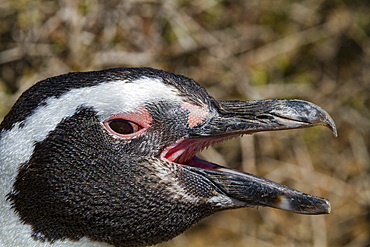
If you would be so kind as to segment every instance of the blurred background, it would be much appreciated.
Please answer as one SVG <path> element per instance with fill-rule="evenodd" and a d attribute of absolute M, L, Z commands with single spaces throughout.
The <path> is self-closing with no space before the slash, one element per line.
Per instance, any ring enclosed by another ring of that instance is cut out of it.
<path fill-rule="evenodd" d="M 370 246 L 370 160 L 369 155 L 370 133 L 370 1 L 358 0 L 315 0 L 297 1 L 275 0 L 224 1 L 212 0 L 155 1 L 45 0 L 0 0 L 0 121 L 21 93 L 39 80 L 71 71 L 84 71 L 123 66 L 149 66 L 188 76 L 196 80 L 218 99 L 298 98 L 314 102 L 329 112 L 337 124 L 339 136 L 335 139 L 328 129 L 322 127 L 269 133 L 262 133 L 231 140 L 204 151 L 200 156 L 214 162 L 261 176 L 304 192 L 327 198 L 333 203 L 331 215 L 311 216 L 299 215 L 269 208 L 249 208 L 227 211 L 213 215 L 171 241 L 157 246 L 163 247 L 208 246 L 216 247 L 271 246 Z"/>

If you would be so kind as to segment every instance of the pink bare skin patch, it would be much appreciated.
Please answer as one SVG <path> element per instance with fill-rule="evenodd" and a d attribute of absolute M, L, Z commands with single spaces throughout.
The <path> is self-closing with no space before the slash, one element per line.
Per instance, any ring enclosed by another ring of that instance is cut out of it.
<path fill-rule="evenodd" d="M 131 112 L 121 113 L 110 116 L 109 118 L 105 120 L 103 124 L 107 128 L 109 132 L 119 137 L 124 138 L 134 138 L 139 135 L 146 131 L 150 126 L 150 125 L 153 120 L 153 119 L 145 107 L 141 107 L 133 112 Z M 140 130 L 136 132 L 131 134 L 127 134 L 123 135 L 115 132 L 109 127 L 109 122 L 115 119 L 120 119 L 129 121 L 134 123 L 140 126 Z"/>
<path fill-rule="evenodd" d="M 209 110 L 206 108 L 201 107 L 187 102 L 182 102 L 181 105 L 181 107 L 190 111 L 190 113 L 188 117 L 188 124 L 190 128 L 192 128 L 203 122 L 206 118 L 209 113 Z"/>

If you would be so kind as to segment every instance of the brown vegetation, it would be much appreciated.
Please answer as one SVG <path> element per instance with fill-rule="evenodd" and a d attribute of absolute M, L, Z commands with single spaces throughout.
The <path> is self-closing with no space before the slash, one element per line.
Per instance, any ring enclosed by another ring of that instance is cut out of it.
<path fill-rule="evenodd" d="M 220 213 L 208 218 L 182 235 L 159 246 L 234 246 L 368 246 L 370 242 L 370 160 L 369 155 L 370 133 L 370 18 L 370 6 L 368 1 L 325 1 L 321 0 L 307 1 L 268 0 L 264 1 L 229 1 L 207 0 L 185 1 L 137 1 L 63 0 L 59 1 L 33 0 L 8 1 L 4 0 L 0 2 L 0 120 L 5 115 L 20 94 L 34 83 L 48 77 L 72 71 L 83 71 L 122 66 L 149 66 L 192 77 L 219 99 L 299 98 L 311 101 L 321 106 L 331 114 L 337 124 L 339 137 L 335 139 L 327 129 L 318 127 L 310 129 L 258 134 L 237 139 L 218 145 L 203 152 L 202 156 L 209 160 L 258 175 L 308 193 L 328 198 L 332 204 L 332 214 L 322 216 L 304 216 L 268 208 L 241 209 Z"/>

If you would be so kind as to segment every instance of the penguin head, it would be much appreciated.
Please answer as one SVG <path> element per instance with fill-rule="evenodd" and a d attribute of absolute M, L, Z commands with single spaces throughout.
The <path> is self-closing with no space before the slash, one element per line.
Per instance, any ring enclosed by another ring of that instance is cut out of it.
<path fill-rule="evenodd" d="M 331 204 L 325 199 L 305 194 L 253 175 L 226 168 L 197 158 L 196 153 L 210 145 L 244 134 L 267 131 L 326 125 L 336 133 L 334 122 L 324 110 L 309 102 L 297 100 L 223 101 L 217 101 L 192 79 L 151 68 L 120 68 L 93 72 L 72 73 L 47 79 L 36 84 L 22 95 L 0 125 L 0 170 L 3 187 L 1 191 L 3 226 L 6 220 L 15 219 L 13 235 L 26 234 L 33 243 L 55 243 L 85 239 L 99 243 L 106 243 L 117 246 L 138 246 L 151 245 L 171 239 L 202 219 L 220 210 L 250 206 L 269 206 L 306 214 L 329 213 Z"/>

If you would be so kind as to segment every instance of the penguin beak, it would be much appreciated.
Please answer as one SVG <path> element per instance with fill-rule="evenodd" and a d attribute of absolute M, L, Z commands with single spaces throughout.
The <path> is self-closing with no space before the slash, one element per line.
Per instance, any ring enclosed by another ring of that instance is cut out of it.
<path fill-rule="evenodd" d="M 187 166 L 188 169 L 210 180 L 220 189 L 221 193 L 225 194 L 230 198 L 237 202 L 236 205 L 247 206 L 251 207 L 256 206 L 264 206 L 276 208 L 294 212 L 296 213 L 313 215 L 318 214 L 329 214 L 331 210 L 330 202 L 326 199 L 303 193 L 279 184 L 257 176 L 209 163 L 207 169 L 204 169 L 205 161 L 194 157 L 191 162 L 193 165 L 197 162 L 193 159 L 198 159 L 199 164 L 203 164 L 202 168 L 196 166 Z"/>
<path fill-rule="evenodd" d="M 172 161 L 178 163 L 196 173 L 207 178 L 229 197 L 239 202 L 243 206 L 265 206 L 277 208 L 303 214 L 328 214 L 331 210 L 329 201 L 323 198 L 318 197 L 306 194 L 257 176 L 250 174 L 227 168 L 200 159 L 194 156 L 196 152 L 209 145 L 233 137 L 244 134 L 250 134 L 262 131 L 271 131 L 288 129 L 305 128 L 320 125 L 328 126 L 336 137 L 337 131 L 334 122 L 327 112 L 315 104 L 306 101 L 285 99 L 273 99 L 269 100 L 249 101 L 220 101 L 217 110 L 219 114 L 198 128 L 194 128 L 193 132 L 190 134 L 190 138 L 178 144 L 171 146 L 172 150 L 185 150 L 177 157 L 166 156 Z M 167 153 L 176 153 L 172 151 Z"/>
<path fill-rule="evenodd" d="M 267 99 L 269 100 L 245 101 L 219 101 L 218 116 L 213 118 L 205 125 L 202 128 L 191 133 L 192 138 L 200 137 L 219 136 L 228 136 L 244 134 L 251 134 L 262 131 L 272 131 L 289 129 L 306 128 L 319 125 L 328 126 L 336 137 L 338 135 L 334 121 L 326 111 L 320 107 L 310 102 L 300 100 L 286 99 Z"/>

